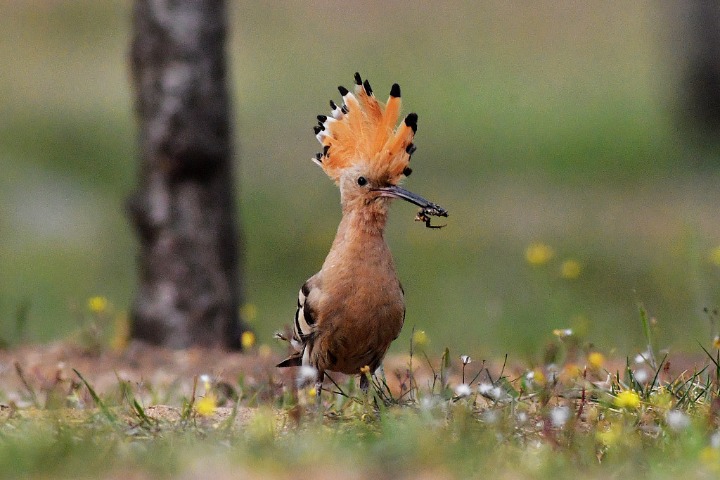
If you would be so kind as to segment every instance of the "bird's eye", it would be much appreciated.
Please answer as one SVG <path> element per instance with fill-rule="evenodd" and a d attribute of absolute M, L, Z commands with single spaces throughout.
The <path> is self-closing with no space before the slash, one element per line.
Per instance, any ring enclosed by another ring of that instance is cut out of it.
<path fill-rule="evenodd" d="M 361 176 L 357 179 L 357 184 L 360 186 L 364 186 L 367 184 L 367 180 L 365 177 Z"/>

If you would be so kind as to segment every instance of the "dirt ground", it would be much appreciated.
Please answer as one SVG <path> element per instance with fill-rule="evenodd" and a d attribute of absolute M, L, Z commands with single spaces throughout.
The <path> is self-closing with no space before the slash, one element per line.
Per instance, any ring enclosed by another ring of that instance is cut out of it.
<path fill-rule="evenodd" d="M 176 384 L 179 388 L 193 385 L 195 376 L 208 375 L 214 380 L 235 384 L 241 374 L 247 383 L 252 384 L 261 379 L 266 382 L 273 371 L 277 357 L 203 349 L 172 350 L 140 343 L 132 343 L 123 352 L 104 351 L 99 354 L 89 354 L 71 343 L 60 341 L 54 343 L 38 345 L 23 345 L 9 350 L 0 350 L 0 390 L 12 397 L 15 392 L 26 392 L 30 389 L 47 389 L 58 383 L 80 382 L 79 378 L 73 370 L 77 370 L 100 395 L 116 389 L 120 379 L 133 385 L 161 390 Z"/>
<path fill-rule="evenodd" d="M 50 401 L 65 403 L 73 391 L 79 406 L 93 406 L 92 400 L 75 371 L 76 369 L 101 397 L 121 392 L 120 383 L 124 382 L 130 386 L 134 396 L 148 405 L 164 405 L 181 406 L 182 399 L 191 398 L 195 386 L 198 395 L 203 395 L 201 376 L 208 375 L 220 393 L 228 398 L 241 394 L 268 401 L 282 394 L 283 386 L 294 382 L 292 369 L 278 369 L 274 366 L 281 358 L 274 354 L 261 355 L 256 351 L 241 353 L 193 348 L 185 350 L 172 350 L 134 342 L 122 352 L 104 351 L 99 354 L 89 354 L 70 342 L 59 341 L 50 344 L 26 345 L 0 351 L 0 403 L 13 404 L 19 408 L 42 405 L 47 408 Z M 660 375 L 662 380 L 669 381 L 686 372 L 691 373 L 709 364 L 714 368 L 707 356 L 676 354 L 670 356 Z M 399 393 L 407 380 L 408 355 L 397 355 L 385 359 L 385 371 L 388 384 L 394 393 Z M 425 360 L 416 357 L 413 366 L 414 379 L 422 388 L 432 381 L 433 373 Z M 527 365 L 507 365 L 505 372 L 512 380 L 529 369 Z M 604 370 L 622 373 L 625 367 L 625 359 L 609 360 Z M 468 368 L 468 378 L 472 379 L 482 367 L 482 362 L 474 361 Z M 460 367 L 455 365 L 450 384 L 460 383 Z M 497 377 L 503 362 L 493 362 L 488 368 Z M 337 382 L 346 382 L 343 375 L 332 375 Z M 592 380 L 603 380 L 598 373 Z M 479 381 L 487 381 L 483 375 Z"/>
<path fill-rule="evenodd" d="M 68 407 L 68 398 L 73 397 L 79 408 L 95 406 L 76 369 L 100 396 L 117 396 L 121 402 L 121 383 L 126 383 L 136 397 L 145 405 L 167 405 L 180 408 L 183 399 L 191 398 L 195 387 L 197 397 L 206 393 L 202 376 L 207 375 L 220 398 L 220 406 L 229 398 L 240 395 L 269 401 L 282 393 L 284 385 L 291 385 L 294 381 L 294 369 L 279 369 L 275 367 L 281 356 L 270 353 L 262 354 L 255 350 L 243 353 L 195 348 L 184 350 L 174 350 L 133 342 L 122 353 L 109 350 L 93 355 L 66 340 L 47 344 L 24 345 L 0 351 L 0 404 L 12 404 L 20 409 L 35 406 Z M 394 392 L 399 392 L 407 370 L 407 355 L 385 359 L 388 384 Z M 432 374 L 427 366 L 418 365 L 415 377 L 431 378 Z M 332 374 L 335 381 L 344 383 L 347 379 L 344 375 Z"/>

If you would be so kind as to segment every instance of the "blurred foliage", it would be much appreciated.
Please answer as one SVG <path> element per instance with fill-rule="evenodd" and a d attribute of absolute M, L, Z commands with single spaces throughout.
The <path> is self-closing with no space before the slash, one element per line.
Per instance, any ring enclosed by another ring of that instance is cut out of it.
<path fill-rule="evenodd" d="M 258 344 L 270 343 L 271 333 L 292 320 L 297 287 L 320 267 L 340 217 L 336 187 L 308 160 L 319 149 L 311 130 L 316 113 L 325 113 L 338 84 L 350 85 L 355 70 L 368 77 L 379 97 L 396 81 L 402 85 L 405 110 L 419 113 L 418 148 L 407 187 L 449 209 L 448 228 L 431 232 L 412 222 L 414 211 L 409 205 L 395 205 L 388 235 L 407 294 L 407 326 L 396 348 L 405 349 L 412 326 L 426 331 L 433 349 L 449 344 L 470 354 L 495 355 L 510 351 L 537 356 L 552 329 L 570 327 L 596 340 L 604 350 L 642 345 L 642 338 L 624 331 L 640 300 L 657 319 L 659 345 L 682 348 L 711 338 L 702 309 L 719 304 L 720 267 L 708 259 L 719 242 L 717 172 L 693 168 L 717 160 L 717 151 L 697 151 L 685 143 L 673 115 L 679 81 L 678 62 L 669 38 L 675 27 L 671 9 L 648 2 L 588 4 L 544 1 L 521 5 L 498 2 L 450 2 L 409 5 L 403 2 L 365 1 L 350 5 L 340 2 L 231 2 L 229 55 L 236 116 L 239 200 L 247 250 L 247 299 L 254 307 Z M 0 25 L 7 40 L 1 43 L 0 118 L 0 338 L 18 342 L 16 313 L 26 304 L 23 333 L 28 340 L 49 340 L 75 330 L 86 298 L 102 294 L 119 307 L 130 305 L 134 279 L 134 239 L 124 215 L 124 201 L 134 185 L 136 144 L 127 61 L 131 1 L 27 1 L 0 4 Z M 552 248 L 556 256 L 541 265 L 527 263 L 525 249 L 538 241 Z M 563 275 L 562 264 L 569 259 L 581 267 L 574 279 Z"/>

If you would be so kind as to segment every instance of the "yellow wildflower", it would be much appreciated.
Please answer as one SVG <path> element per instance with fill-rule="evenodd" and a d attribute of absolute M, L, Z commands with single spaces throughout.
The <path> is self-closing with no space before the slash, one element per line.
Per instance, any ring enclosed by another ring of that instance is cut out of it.
<path fill-rule="evenodd" d="M 710 262 L 717 266 L 720 266 L 720 246 L 717 246 L 710 252 L 709 257 Z"/>
<path fill-rule="evenodd" d="M 719 349 L 720 349 L 720 336 L 718 335 L 716 335 L 713 339 L 713 344 L 714 348 Z"/>
<path fill-rule="evenodd" d="M 316 397 L 317 393 L 317 391 L 315 387 L 313 387 L 315 386 L 311 387 L 307 390 L 307 394 L 311 397 Z"/>
<path fill-rule="evenodd" d="M 241 338 L 241 344 L 242 348 L 247 350 L 248 349 L 252 348 L 255 344 L 256 339 L 255 334 L 251 331 L 246 331 L 242 333 Z"/>
<path fill-rule="evenodd" d="M 621 392 L 615 397 L 614 402 L 615 406 L 620 408 L 631 409 L 637 409 L 640 405 L 641 401 L 639 395 L 634 391 L 630 390 L 626 390 Z"/>
<path fill-rule="evenodd" d="M 100 314 L 106 311 L 108 304 L 108 302 L 106 298 L 102 296 L 94 296 L 89 298 L 87 304 L 88 308 L 92 313 L 96 314 Z"/>
<path fill-rule="evenodd" d="M 564 261 L 561 265 L 560 272 L 562 277 L 566 279 L 573 280 L 578 278 L 581 272 L 581 266 L 579 262 L 575 260 L 570 259 Z"/>
<path fill-rule="evenodd" d="M 720 449 L 710 446 L 706 446 L 700 451 L 699 456 L 700 461 L 707 467 L 708 467 L 712 470 L 716 471 L 720 470 Z"/>
<path fill-rule="evenodd" d="M 548 245 L 541 243 L 533 243 L 526 248 L 525 255 L 527 262 L 534 266 L 538 266 L 546 264 L 554 255 L 553 249 Z"/>
<path fill-rule="evenodd" d="M 563 368 L 563 372 L 568 378 L 573 379 L 577 378 L 582 377 L 583 373 L 583 369 L 578 366 L 577 364 L 573 363 L 567 363 Z"/>
<path fill-rule="evenodd" d="M 543 372 L 540 368 L 536 368 L 525 375 L 527 379 L 539 385 L 544 385 L 546 382 L 546 378 Z"/>
<path fill-rule="evenodd" d="M 195 409 L 198 414 L 202 416 L 210 416 L 214 414 L 217 408 L 217 400 L 213 393 L 208 393 L 202 398 L 197 401 L 195 405 Z"/>
<path fill-rule="evenodd" d="M 599 352 L 591 352 L 587 358 L 588 363 L 591 369 L 595 370 L 599 370 L 604 366 L 605 358 L 603 354 Z"/>
<path fill-rule="evenodd" d="M 607 429 L 603 430 L 598 429 L 596 435 L 596 440 L 606 446 L 610 447 L 616 444 L 622 435 L 622 424 L 612 423 Z"/>
<path fill-rule="evenodd" d="M 364 375 L 366 375 L 370 373 L 370 368 L 367 364 L 360 369 L 360 372 Z"/>
<path fill-rule="evenodd" d="M 429 345 L 429 340 L 428 336 L 424 330 L 418 330 L 413 333 L 412 340 L 413 344 L 419 347 L 423 347 Z"/>

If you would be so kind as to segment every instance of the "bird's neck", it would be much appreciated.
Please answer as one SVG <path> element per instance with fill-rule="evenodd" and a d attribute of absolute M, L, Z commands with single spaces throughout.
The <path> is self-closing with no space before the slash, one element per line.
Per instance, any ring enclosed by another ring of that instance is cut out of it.
<path fill-rule="evenodd" d="M 382 238 L 386 224 L 388 215 L 387 203 L 383 202 L 374 202 L 361 207 L 353 206 L 343 206 L 343 216 L 338 229 L 338 236 L 342 235 L 350 235 L 354 237 L 359 237 L 372 236 Z"/>
<path fill-rule="evenodd" d="M 343 217 L 338 228 L 336 236 L 323 266 L 324 275 L 344 275 L 344 271 L 348 269 L 355 269 L 356 261 L 367 267 L 371 264 L 376 265 L 381 265 L 389 271 L 394 271 L 392 256 L 383 236 L 385 224 L 387 219 L 387 210 L 382 211 L 362 209 L 344 211 Z"/>

